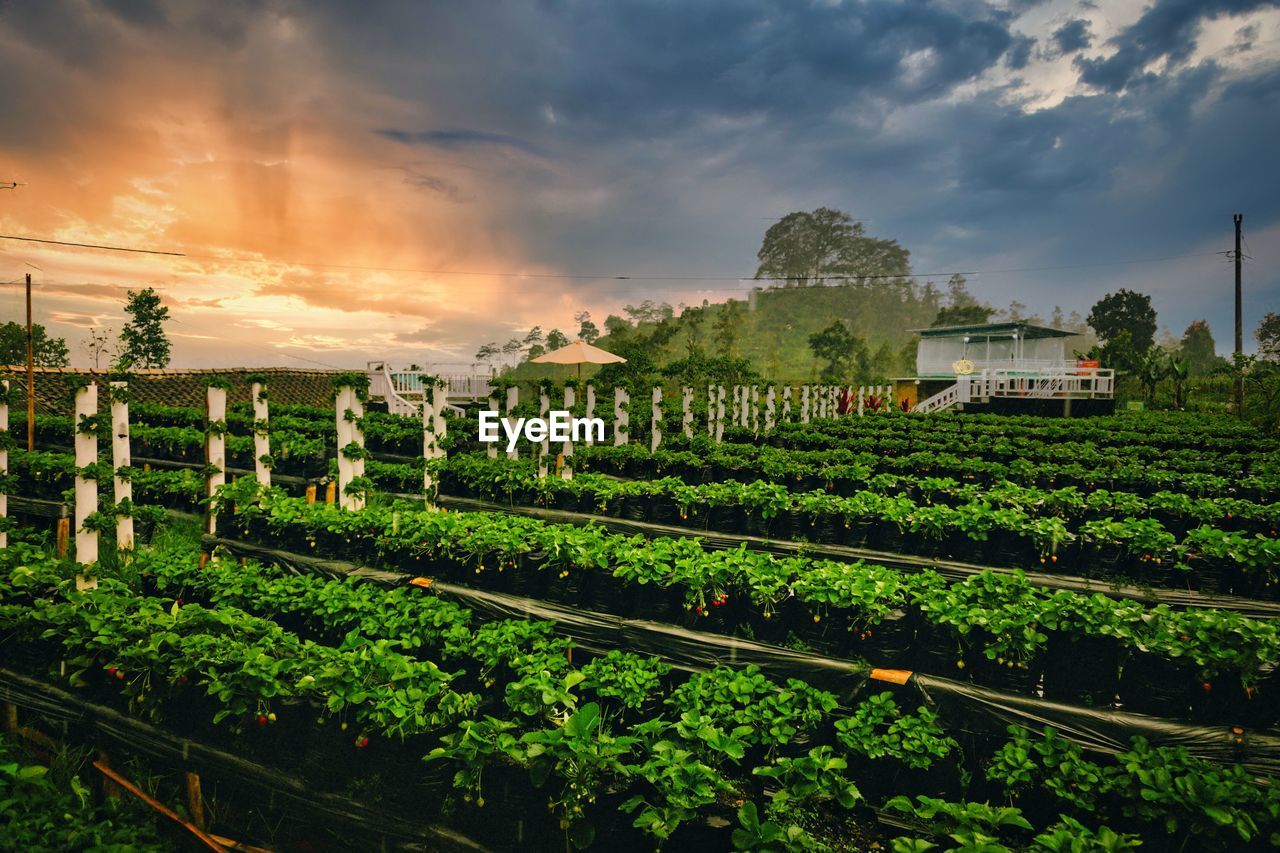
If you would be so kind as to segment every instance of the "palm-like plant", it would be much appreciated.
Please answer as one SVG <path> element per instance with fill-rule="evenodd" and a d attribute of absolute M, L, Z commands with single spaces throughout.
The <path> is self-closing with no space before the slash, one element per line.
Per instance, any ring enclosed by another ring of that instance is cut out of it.
<path fill-rule="evenodd" d="M 1175 408 L 1181 409 L 1185 406 L 1187 385 L 1191 366 L 1191 359 L 1170 354 L 1166 370 L 1168 377 L 1173 381 L 1174 401 Z"/>
<path fill-rule="evenodd" d="M 1163 350 L 1153 346 L 1138 358 L 1135 371 L 1144 390 L 1144 395 L 1148 403 L 1153 403 L 1157 384 L 1168 375 L 1168 362 Z"/>

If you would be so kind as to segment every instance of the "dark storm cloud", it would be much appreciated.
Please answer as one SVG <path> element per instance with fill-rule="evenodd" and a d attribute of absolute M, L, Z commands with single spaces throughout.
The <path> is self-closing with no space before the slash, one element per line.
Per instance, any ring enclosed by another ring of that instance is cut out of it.
<path fill-rule="evenodd" d="M 1036 38 L 1021 35 L 1016 37 L 1005 56 L 1005 65 L 1012 70 L 1020 70 L 1026 67 L 1030 59 L 1032 51 L 1036 44 Z"/>
<path fill-rule="evenodd" d="M 1108 41 L 1116 50 L 1105 58 L 1077 57 L 1076 64 L 1085 83 L 1109 91 L 1119 91 L 1136 78 L 1150 75 L 1139 74 L 1143 68 L 1160 59 L 1167 59 L 1169 66 L 1174 67 L 1186 61 L 1194 52 L 1202 23 L 1225 15 L 1239 15 L 1259 9 L 1280 6 L 1275 0 L 1156 0 L 1136 22 Z"/>
<path fill-rule="evenodd" d="M 1088 21 L 1084 19 L 1074 19 L 1059 27 L 1052 35 L 1053 42 L 1059 54 L 1064 55 L 1075 53 L 1090 46 L 1092 39 Z"/>

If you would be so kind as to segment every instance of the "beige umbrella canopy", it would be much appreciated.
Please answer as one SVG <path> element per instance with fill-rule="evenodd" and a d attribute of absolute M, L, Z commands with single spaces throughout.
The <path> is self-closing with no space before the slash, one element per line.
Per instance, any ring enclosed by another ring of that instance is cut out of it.
<path fill-rule="evenodd" d="M 578 368 L 578 379 L 581 383 L 581 365 L 585 363 L 596 364 L 625 363 L 626 359 L 587 343 L 581 340 L 576 340 L 568 345 L 530 360 L 534 363 L 557 364 L 576 364 Z"/>

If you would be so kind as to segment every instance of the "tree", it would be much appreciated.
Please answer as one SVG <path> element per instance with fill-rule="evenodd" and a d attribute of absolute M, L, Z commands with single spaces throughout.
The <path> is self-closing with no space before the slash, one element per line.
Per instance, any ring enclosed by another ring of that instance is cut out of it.
<path fill-rule="evenodd" d="M 169 309 L 161 305 L 161 298 L 152 287 L 137 292 L 130 290 L 127 294 L 128 300 L 124 310 L 131 318 L 120 334 L 123 361 L 130 366 L 148 368 L 164 368 L 170 361 L 171 345 L 162 325 L 169 318 Z"/>
<path fill-rule="evenodd" d="M 43 325 L 33 323 L 32 330 L 33 352 L 33 363 L 38 366 L 57 367 L 64 367 L 69 365 L 69 353 L 65 339 L 50 336 Z M 0 326 L 0 364 L 11 365 L 26 364 L 26 325 L 15 322 L 7 322 Z"/>
<path fill-rule="evenodd" d="M 1138 379 L 1144 390 L 1144 395 L 1148 403 L 1154 402 L 1155 393 L 1158 383 L 1168 375 L 1170 367 L 1168 356 L 1162 348 L 1151 346 L 1137 360 L 1135 366 Z"/>
<path fill-rule="evenodd" d="M 910 275 L 909 252 L 893 240 L 879 239 L 866 236 L 861 223 L 855 221 L 845 212 L 824 207 L 811 212 L 792 212 L 767 229 L 757 256 L 759 264 L 755 277 L 759 279 L 775 279 L 789 286 L 818 286 L 830 280 L 859 283 L 890 277 L 906 277 Z"/>
<path fill-rule="evenodd" d="M 1109 342 L 1123 332 L 1128 332 L 1130 344 L 1135 353 L 1145 353 L 1152 347 L 1157 326 L 1156 315 L 1149 296 L 1122 289 L 1115 293 L 1106 295 L 1093 306 L 1087 318 L 1087 323 L 1104 343 Z"/>
<path fill-rule="evenodd" d="M 1225 360 L 1216 354 L 1216 344 L 1206 320 L 1195 320 L 1187 327 L 1181 340 L 1178 350 L 1182 358 L 1187 360 L 1191 373 L 1195 375 L 1205 375 L 1225 365 Z"/>
<path fill-rule="evenodd" d="M 565 334 L 558 329 L 552 329 L 547 333 L 545 346 L 547 351 L 554 351 L 560 349 L 569 344 L 569 341 Z"/>
<path fill-rule="evenodd" d="M 989 307 L 976 304 L 957 306 L 949 306 L 941 308 L 931 325 L 935 327 L 963 325 L 979 325 L 988 323 L 994 310 Z"/>
<path fill-rule="evenodd" d="M 578 339 L 588 343 L 594 343 L 600 336 L 599 329 L 591 319 L 589 312 L 583 311 L 574 315 L 574 320 L 579 324 Z"/>
<path fill-rule="evenodd" d="M 631 330 L 632 324 L 627 320 L 617 315 L 609 314 L 604 323 L 605 330 L 607 335 L 625 339 L 627 332 Z"/>
<path fill-rule="evenodd" d="M 477 362 L 490 363 L 502 352 L 495 342 L 490 342 L 481 346 L 478 350 L 475 357 Z"/>
<path fill-rule="evenodd" d="M 108 327 L 90 328 L 86 339 L 80 345 L 92 363 L 95 370 L 99 369 L 101 357 L 109 350 L 112 330 Z"/>
<path fill-rule="evenodd" d="M 819 377 L 822 382 L 835 384 L 851 382 L 858 371 L 866 371 L 868 364 L 868 353 L 866 345 L 861 339 L 850 331 L 843 321 L 837 320 L 821 331 L 809 336 L 809 346 L 815 357 L 826 362 Z"/>
<path fill-rule="evenodd" d="M 717 314 L 713 327 L 718 355 L 725 358 L 734 358 L 745 317 L 743 305 L 741 301 L 729 299 Z"/>
<path fill-rule="evenodd" d="M 1174 407 L 1178 409 L 1184 408 L 1186 403 L 1186 390 L 1188 381 L 1192 368 L 1192 360 L 1187 357 L 1170 354 L 1166 373 L 1173 383 L 1174 389 Z"/>
<path fill-rule="evenodd" d="M 674 312 L 671 305 L 667 303 L 655 303 L 651 300 L 646 300 L 639 305 L 628 305 L 624 307 L 624 312 L 637 326 L 641 323 L 656 323 L 673 318 Z"/>
<path fill-rule="evenodd" d="M 1275 361 L 1280 361 L 1280 314 L 1273 312 L 1267 312 L 1254 334 L 1259 346 L 1259 354 L 1262 358 Z"/>

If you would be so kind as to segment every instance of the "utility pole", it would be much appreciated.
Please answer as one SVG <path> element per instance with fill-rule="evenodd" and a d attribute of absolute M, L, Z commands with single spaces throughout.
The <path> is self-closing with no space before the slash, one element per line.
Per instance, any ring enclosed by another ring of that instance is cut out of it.
<path fill-rule="evenodd" d="M 1237 362 L 1243 351 L 1242 288 L 1242 225 L 1243 215 L 1238 213 L 1233 216 L 1235 235 L 1234 263 L 1235 267 L 1235 346 L 1234 350 Z M 1235 380 L 1234 396 L 1236 412 L 1238 417 L 1243 417 L 1243 378 L 1238 371 Z"/>
<path fill-rule="evenodd" d="M 27 439 L 28 451 L 33 453 L 35 449 L 34 434 L 34 376 L 33 363 L 34 353 L 32 315 L 32 289 L 31 274 L 27 273 L 25 277 L 26 289 L 26 362 L 27 374 L 26 378 L 27 394 Z"/>

